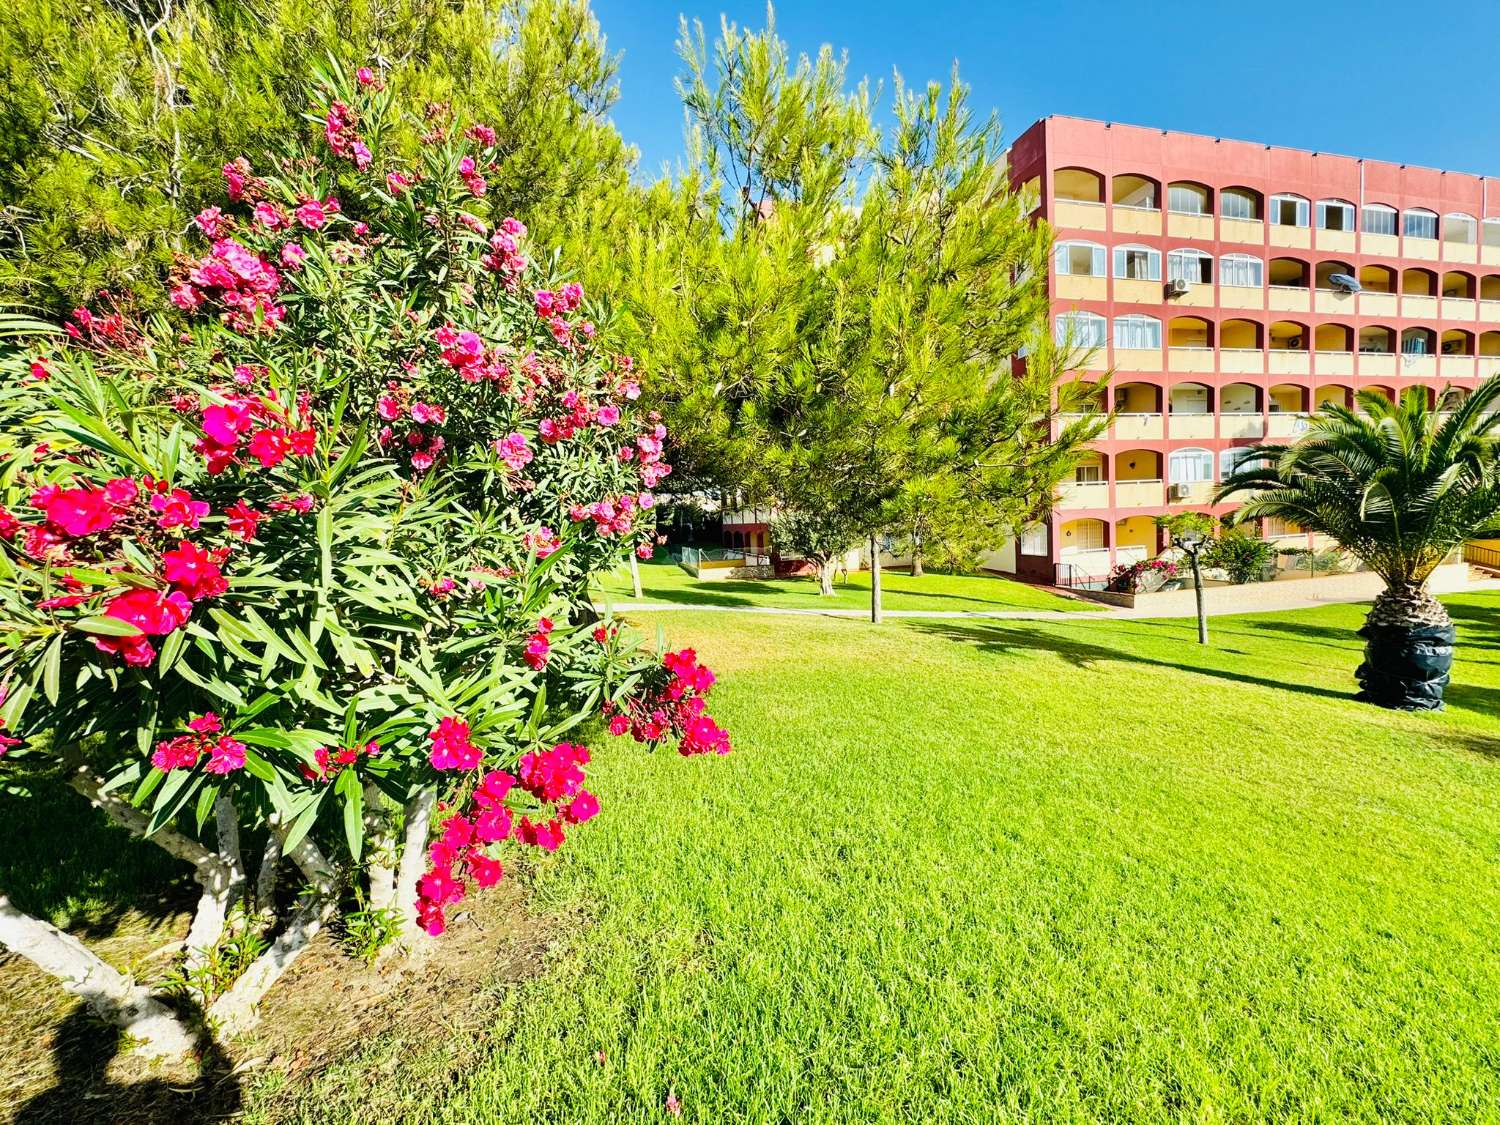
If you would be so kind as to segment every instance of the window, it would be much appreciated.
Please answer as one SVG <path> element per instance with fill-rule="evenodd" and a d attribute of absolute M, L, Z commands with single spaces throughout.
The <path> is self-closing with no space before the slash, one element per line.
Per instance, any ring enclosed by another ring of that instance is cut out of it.
<path fill-rule="evenodd" d="M 1280 517 L 1267 517 L 1266 522 L 1266 538 L 1276 538 L 1303 535 L 1304 533 L 1298 525 Z"/>
<path fill-rule="evenodd" d="M 1483 244 L 1487 247 L 1500 247 L 1500 219 L 1485 219 L 1482 223 L 1482 232 Z"/>
<path fill-rule="evenodd" d="M 1060 242 L 1055 249 L 1056 272 L 1061 275 L 1104 277 L 1106 273 L 1105 260 L 1105 248 L 1101 245 L 1085 242 Z"/>
<path fill-rule="evenodd" d="M 1118 279 L 1157 281 L 1161 280 L 1160 267 L 1160 252 L 1153 249 L 1142 247 L 1127 246 L 1114 248 L 1114 276 Z"/>
<path fill-rule="evenodd" d="M 1276 225 L 1299 227 L 1308 227 L 1310 206 L 1308 200 L 1294 195 L 1274 195 L 1271 200 L 1271 222 Z"/>
<path fill-rule="evenodd" d="M 1207 189 L 1193 184 L 1172 184 L 1168 190 L 1168 211 L 1175 213 L 1193 215 L 1205 215 L 1210 214 Z"/>
<path fill-rule="evenodd" d="M 1349 232 L 1355 230 L 1355 210 L 1352 204 L 1337 200 L 1321 200 L 1317 205 L 1318 230 Z"/>
<path fill-rule="evenodd" d="M 1100 520 L 1085 519 L 1078 521 L 1069 528 L 1065 528 L 1064 535 L 1069 538 L 1068 546 L 1075 551 L 1104 550 L 1104 525 Z"/>
<path fill-rule="evenodd" d="M 1220 286 L 1262 288 L 1264 265 L 1262 260 L 1251 255 L 1231 254 L 1220 259 Z"/>
<path fill-rule="evenodd" d="M 1466 214 L 1452 213 L 1443 216 L 1442 237 L 1445 242 L 1466 245 L 1474 245 L 1477 239 L 1477 225 L 1474 218 Z"/>
<path fill-rule="evenodd" d="M 1259 194 L 1247 189 L 1237 188 L 1229 188 L 1220 192 L 1220 213 L 1223 218 L 1250 220 L 1258 220 L 1260 216 L 1259 211 Z"/>
<path fill-rule="evenodd" d="M 1224 448 L 1219 454 L 1220 476 L 1221 481 L 1238 471 L 1255 467 L 1256 458 L 1252 455 L 1252 447 L 1244 446 Z"/>
<path fill-rule="evenodd" d="M 1436 240 L 1438 236 L 1438 216 L 1430 211 L 1416 209 L 1403 212 L 1403 233 L 1405 237 Z"/>
<path fill-rule="evenodd" d="M 1019 550 L 1021 554 L 1035 556 L 1045 556 L 1048 552 L 1048 537 L 1046 525 L 1038 525 L 1022 531 L 1019 541 Z"/>
<path fill-rule="evenodd" d="M 1182 449 L 1171 452 L 1168 459 L 1168 484 L 1184 484 L 1213 481 L 1214 458 L 1210 451 L 1202 449 Z"/>
<path fill-rule="evenodd" d="M 1114 346 L 1118 349 L 1159 349 L 1161 345 L 1161 322 L 1153 317 L 1141 315 L 1115 317 L 1113 328 Z"/>
<path fill-rule="evenodd" d="M 1103 474 L 1103 466 L 1101 462 L 1081 463 L 1075 468 L 1075 483 L 1083 484 L 1094 483 L 1102 483 L 1104 479 Z"/>
<path fill-rule="evenodd" d="M 1404 337 L 1402 341 L 1402 353 L 1412 355 L 1424 355 L 1429 354 L 1429 342 L 1425 335 L 1418 333 L 1413 333 Z"/>
<path fill-rule="evenodd" d="M 1103 347 L 1107 342 L 1105 318 L 1097 314 L 1085 312 L 1070 312 L 1059 314 L 1056 319 L 1055 338 L 1058 344 L 1090 348 Z"/>
<path fill-rule="evenodd" d="M 1169 280 L 1182 280 L 1192 284 L 1208 284 L 1212 282 L 1212 271 L 1213 259 L 1209 254 L 1193 249 L 1180 249 L 1169 252 L 1167 260 Z"/>
<path fill-rule="evenodd" d="M 1394 208 L 1380 204 L 1370 204 L 1363 207 L 1361 215 L 1361 229 L 1365 234 L 1394 236 L 1397 232 L 1397 213 Z"/>

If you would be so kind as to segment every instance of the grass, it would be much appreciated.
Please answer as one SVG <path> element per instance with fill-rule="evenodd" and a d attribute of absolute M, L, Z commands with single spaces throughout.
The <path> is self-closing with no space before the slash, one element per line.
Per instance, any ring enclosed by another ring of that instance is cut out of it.
<path fill-rule="evenodd" d="M 784 608 L 867 610 L 870 602 L 870 573 L 857 571 L 838 583 L 833 597 L 820 596 L 816 579 L 736 580 L 701 582 L 671 561 L 654 561 L 640 564 L 644 601 L 692 606 L 752 606 Z M 898 572 L 882 572 L 882 605 L 889 610 L 988 611 L 1025 610 L 1095 610 L 1098 605 L 1056 595 L 1048 590 L 1002 578 L 983 575 L 952 575 L 929 573 L 917 578 Z M 623 611 L 634 601 L 629 569 L 623 569 L 605 580 L 601 594 Z"/>
<path fill-rule="evenodd" d="M 1493 947 L 1500 902 L 1500 597 L 1449 598 L 1462 644 L 1447 713 L 1415 716 L 1379 711 L 1350 699 L 1361 606 L 1215 620 L 1211 648 L 1194 645 L 1192 621 L 891 622 L 682 613 L 669 622 L 673 642 L 694 644 L 723 676 L 712 710 L 735 732 L 735 753 L 722 760 L 683 760 L 610 742 L 591 770 L 605 813 L 535 872 L 534 909 L 591 920 L 566 936 L 543 975 L 503 993 L 487 1035 L 404 1047 L 378 1040 L 302 1092 L 301 1121 L 666 1122 L 670 1094 L 687 1122 L 1314 1121 L 1496 1121 L 1500 1097 L 1500 964 Z"/>

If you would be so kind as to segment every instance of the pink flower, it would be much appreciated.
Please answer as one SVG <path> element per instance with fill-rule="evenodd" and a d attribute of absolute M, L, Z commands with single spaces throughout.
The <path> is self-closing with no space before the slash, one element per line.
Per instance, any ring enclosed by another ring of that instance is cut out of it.
<path fill-rule="evenodd" d="M 283 210 L 274 203 L 267 201 L 261 201 L 256 204 L 252 213 L 255 222 L 266 230 L 273 231 L 290 226 L 290 221 Z"/>
<path fill-rule="evenodd" d="M 401 195 L 411 182 L 406 176 L 398 172 L 387 173 L 386 181 L 388 190 L 391 195 Z"/>
<path fill-rule="evenodd" d="M 351 157 L 357 169 L 361 171 L 365 170 L 370 164 L 372 157 L 370 150 L 362 141 L 356 139 L 350 146 Z"/>
<path fill-rule="evenodd" d="M 309 199 L 298 206 L 294 213 L 296 219 L 304 228 L 314 230 L 320 229 L 326 224 L 328 217 L 323 203 L 316 200 Z"/>
<path fill-rule="evenodd" d="M 218 206 L 211 206 L 198 213 L 193 221 L 208 238 L 215 239 L 219 237 L 223 226 L 223 212 Z"/>
<path fill-rule="evenodd" d="M 280 253 L 280 260 L 287 269 L 295 271 L 301 269 L 307 257 L 306 252 L 300 244 L 295 242 L 288 242 L 282 246 Z"/>
<path fill-rule="evenodd" d="M 516 830 L 516 836 L 522 843 L 541 848 L 548 851 L 556 851 L 565 838 L 561 820 L 555 819 L 543 824 L 533 824 L 528 817 L 523 816 Z"/>
<path fill-rule="evenodd" d="M 196 762 L 201 753 L 200 743 L 198 739 L 192 736 L 185 735 L 158 743 L 150 759 L 154 767 L 165 772 L 181 768 L 191 768 Z"/>
<path fill-rule="evenodd" d="M 432 423 L 441 424 L 446 421 L 446 412 L 443 406 L 421 402 L 412 403 L 410 410 L 412 419 L 418 423 Z"/>
<path fill-rule="evenodd" d="M 461 901 L 464 896 L 463 885 L 455 879 L 450 871 L 438 867 L 431 870 L 418 881 L 418 892 L 422 898 L 439 905 L 445 905 Z"/>
<path fill-rule="evenodd" d="M 524 656 L 525 663 L 535 670 L 540 670 L 545 666 L 548 660 L 550 651 L 550 644 L 545 634 L 537 633 L 529 637 Z"/>
<path fill-rule="evenodd" d="M 362 86 L 370 86 L 376 83 L 376 78 L 370 67 L 366 66 L 358 69 L 356 73 L 357 82 Z"/>
<path fill-rule="evenodd" d="M 219 715 L 212 711 L 208 711 L 189 721 L 187 725 L 190 730 L 200 734 L 217 733 L 222 729 L 222 722 Z"/>
<path fill-rule="evenodd" d="M 209 514 L 209 505 L 205 502 L 195 500 L 183 489 L 174 489 L 169 494 L 159 493 L 153 495 L 150 502 L 152 509 L 159 513 L 158 526 L 164 529 L 182 526 L 194 529 L 198 527 L 200 518 Z"/>
<path fill-rule="evenodd" d="M 503 868 L 500 862 L 475 849 L 467 855 L 467 865 L 476 885 L 481 888 L 492 886 L 500 880 L 503 875 Z"/>
<path fill-rule="evenodd" d="M 619 423 L 621 416 L 620 410 L 611 404 L 599 408 L 596 417 L 598 424 L 603 427 L 612 427 Z"/>
<path fill-rule="evenodd" d="M 248 446 L 249 453 L 257 459 L 263 467 L 270 468 L 280 463 L 290 453 L 289 435 L 283 428 L 262 429 L 251 436 Z"/>
<path fill-rule="evenodd" d="M 582 790 L 563 810 L 563 816 L 569 823 L 578 824 L 583 823 L 598 814 L 600 808 L 596 797 L 586 790 Z"/>
<path fill-rule="evenodd" d="M 478 767 L 482 759 L 482 751 L 470 739 L 469 725 L 454 717 L 445 717 L 440 722 L 438 728 L 429 735 L 431 746 L 429 761 L 435 770 L 470 770 Z"/>
<path fill-rule="evenodd" d="M 135 626 L 145 635 L 165 635 L 184 625 L 191 615 L 192 603 L 185 594 L 176 590 L 169 591 L 135 588 L 113 598 L 105 608 L 105 615 Z M 114 640 L 122 638 L 98 638 L 102 640 Z"/>
<path fill-rule="evenodd" d="M 510 809 L 503 806 L 482 809 L 475 818 L 474 827 L 476 837 L 487 844 L 508 838 L 512 829 L 512 814 Z"/>
<path fill-rule="evenodd" d="M 628 718 L 623 714 L 617 714 L 612 716 L 608 725 L 609 733 L 616 736 L 623 735 L 628 732 L 630 725 Z"/>
<path fill-rule="evenodd" d="M 246 747 L 243 743 L 227 736 L 222 736 L 212 745 L 210 761 L 204 767 L 206 773 L 224 775 L 244 768 Z"/>
<path fill-rule="evenodd" d="M 264 514 L 257 511 L 245 504 L 243 500 L 238 500 L 225 511 L 227 531 L 245 541 L 254 539 L 258 523 L 265 518 Z"/>
<path fill-rule="evenodd" d="M 222 172 L 226 181 L 227 193 L 231 201 L 237 201 L 242 198 L 245 188 L 251 179 L 251 170 L 249 162 L 245 157 L 240 156 L 222 166 Z"/>
<path fill-rule="evenodd" d="M 117 515 L 104 489 L 75 488 L 54 492 L 42 505 L 50 524 L 68 536 L 78 537 L 106 530 L 115 522 Z"/>
<path fill-rule="evenodd" d="M 105 485 L 104 492 L 106 501 L 113 507 L 121 508 L 128 507 L 136 502 L 139 496 L 139 485 L 133 478 L 117 478 L 111 480 Z"/>
<path fill-rule="evenodd" d="M 177 548 L 162 555 L 163 577 L 193 602 L 223 594 L 228 588 L 227 580 L 223 578 L 216 555 L 186 541 L 181 541 Z"/>
<path fill-rule="evenodd" d="M 510 471 L 517 472 L 533 460 L 534 455 L 528 446 L 526 437 L 517 431 L 495 441 L 493 445 L 494 450 L 502 459 Z"/>

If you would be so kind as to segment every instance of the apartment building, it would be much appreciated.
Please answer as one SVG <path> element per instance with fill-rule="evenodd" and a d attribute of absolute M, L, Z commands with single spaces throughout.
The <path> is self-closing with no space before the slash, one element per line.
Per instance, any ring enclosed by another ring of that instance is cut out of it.
<path fill-rule="evenodd" d="M 1165 544 L 1153 518 L 1185 509 L 1224 514 L 1234 505 L 1211 505 L 1212 491 L 1251 443 L 1295 438 L 1312 410 L 1370 388 L 1390 397 L 1420 385 L 1440 408 L 1462 399 L 1479 379 L 1500 370 L 1500 186 L 1486 177 L 1054 115 L 1031 126 L 1010 149 L 1011 175 L 1037 192 L 1039 213 L 1057 232 L 1047 283 L 1056 330 L 1095 350 L 1090 374 L 1114 373 L 1099 403 L 1119 416 L 1059 496 L 1050 519 L 1005 546 L 993 565 L 1032 581 L 1077 583 L 1104 578 L 1114 565 L 1155 556 Z M 1313 546 L 1299 529 L 1262 520 L 1259 533 L 1294 546 Z"/>

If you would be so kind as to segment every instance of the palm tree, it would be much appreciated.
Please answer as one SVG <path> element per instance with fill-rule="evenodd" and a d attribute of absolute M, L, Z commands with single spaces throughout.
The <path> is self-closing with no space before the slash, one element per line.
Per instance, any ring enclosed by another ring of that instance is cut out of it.
<path fill-rule="evenodd" d="M 1385 581 L 1360 633 L 1366 638 L 1366 660 L 1357 673 L 1366 699 L 1407 709 L 1440 707 L 1455 635 L 1448 613 L 1424 585 L 1431 572 L 1464 541 L 1500 531 L 1500 374 L 1487 380 L 1449 415 L 1429 409 L 1425 388 L 1409 387 L 1396 403 L 1371 390 L 1356 395 L 1360 411 L 1329 404 L 1311 419 L 1309 432 L 1290 445 L 1255 445 L 1239 469 L 1221 483 L 1215 502 L 1237 494 L 1249 494 L 1234 518 L 1280 517 L 1308 531 L 1328 535 Z"/>

